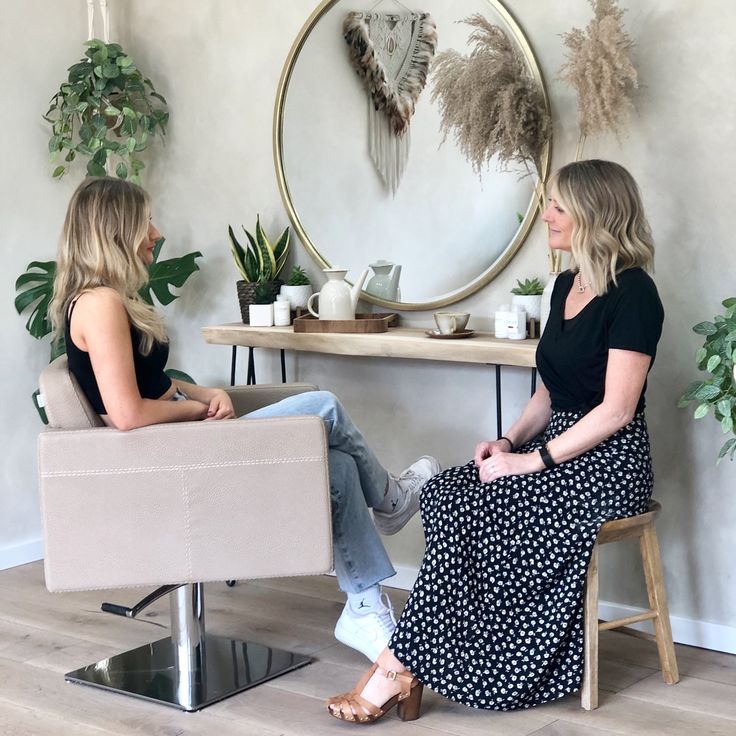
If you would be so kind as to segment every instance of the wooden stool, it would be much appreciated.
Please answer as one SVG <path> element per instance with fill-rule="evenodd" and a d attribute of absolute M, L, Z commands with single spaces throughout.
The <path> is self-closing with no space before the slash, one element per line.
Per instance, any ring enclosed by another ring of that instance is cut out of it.
<path fill-rule="evenodd" d="M 581 694 L 582 707 L 588 711 L 598 708 L 598 632 L 623 627 L 646 620 L 654 620 L 655 638 L 658 650 L 663 679 L 666 684 L 674 684 L 679 681 L 679 677 L 667 605 L 659 548 L 654 521 L 662 506 L 658 502 L 652 501 L 646 513 L 632 517 L 606 522 L 601 528 L 592 553 L 587 576 L 584 609 L 584 673 Z M 598 620 L 598 599 L 599 591 L 598 568 L 598 549 L 599 545 L 639 537 L 642 562 L 645 576 L 650 609 L 646 612 L 625 618 L 604 622 Z"/>

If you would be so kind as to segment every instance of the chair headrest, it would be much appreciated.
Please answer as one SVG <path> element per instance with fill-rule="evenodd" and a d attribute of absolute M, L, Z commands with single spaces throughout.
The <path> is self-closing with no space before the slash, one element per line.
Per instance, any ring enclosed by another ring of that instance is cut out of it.
<path fill-rule="evenodd" d="M 40 390 L 44 397 L 46 414 L 49 422 L 49 427 L 55 429 L 82 429 L 105 426 L 100 417 L 91 406 L 76 380 L 68 368 L 67 355 L 62 355 L 55 359 L 42 371 L 39 381 Z"/>

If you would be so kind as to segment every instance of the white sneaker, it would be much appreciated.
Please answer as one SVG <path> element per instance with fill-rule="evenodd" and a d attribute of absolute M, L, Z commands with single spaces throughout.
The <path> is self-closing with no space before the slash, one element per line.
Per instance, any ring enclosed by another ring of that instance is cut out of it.
<path fill-rule="evenodd" d="M 391 476 L 397 483 L 402 494 L 395 508 L 391 513 L 374 509 L 373 514 L 376 527 L 384 535 L 393 535 L 402 529 L 413 515 L 419 510 L 420 494 L 421 489 L 429 479 L 438 474 L 441 470 L 440 464 L 433 456 L 423 456 L 414 463 L 397 477 Z"/>
<path fill-rule="evenodd" d="M 338 641 L 364 654 L 371 662 L 375 662 L 379 654 L 386 646 L 396 627 L 396 622 L 390 600 L 384 592 L 381 596 L 381 608 L 374 608 L 371 612 L 360 614 L 353 611 L 349 603 L 347 603 L 336 625 L 334 633 Z"/>

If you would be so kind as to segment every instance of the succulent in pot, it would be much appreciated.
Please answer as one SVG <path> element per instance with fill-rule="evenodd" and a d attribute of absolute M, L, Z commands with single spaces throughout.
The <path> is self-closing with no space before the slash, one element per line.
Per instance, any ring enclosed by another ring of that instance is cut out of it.
<path fill-rule="evenodd" d="M 230 225 L 228 231 L 231 243 L 231 252 L 237 269 L 242 277 L 237 283 L 237 287 L 242 319 L 245 324 L 250 324 L 249 305 L 255 303 L 256 284 L 264 284 L 270 290 L 269 303 L 273 302 L 283 282 L 278 277 L 285 265 L 289 250 L 290 232 L 288 226 L 274 243 L 269 240 L 264 231 L 257 216 L 255 235 L 242 228 L 248 240 L 243 248 Z"/>
<path fill-rule="evenodd" d="M 541 304 L 544 285 L 536 278 L 522 280 L 517 280 L 517 286 L 511 290 L 512 298 L 512 303 L 521 306 L 526 313 L 528 319 L 533 319 L 539 322 L 541 315 Z"/>
<path fill-rule="evenodd" d="M 303 269 L 299 266 L 295 264 L 287 281 L 281 288 L 280 294 L 287 297 L 290 303 L 292 310 L 307 308 L 307 302 L 312 293 L 312 288 L 311 283 Z"/>

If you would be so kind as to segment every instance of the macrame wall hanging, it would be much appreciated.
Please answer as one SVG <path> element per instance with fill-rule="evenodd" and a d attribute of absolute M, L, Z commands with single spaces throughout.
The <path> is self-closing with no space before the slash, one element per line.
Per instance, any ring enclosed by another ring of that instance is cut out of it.
<path fill-rule="evenodd" d="M 350 48 L 351 60 L 358 76 L 362 78 L 368 91 L 368 119 L 369 153 L 377 171 L 390 191 L 395 196 L 408 160 L 410 144 L 410 122 L 417 101 L 426 83 L 430 63 L 437 46 L 437 32 L 435 23 L 428 13 L 412 11 L 403 13 L 352 12 L 347 15 L 343 27 L 344 37 Z"/>

